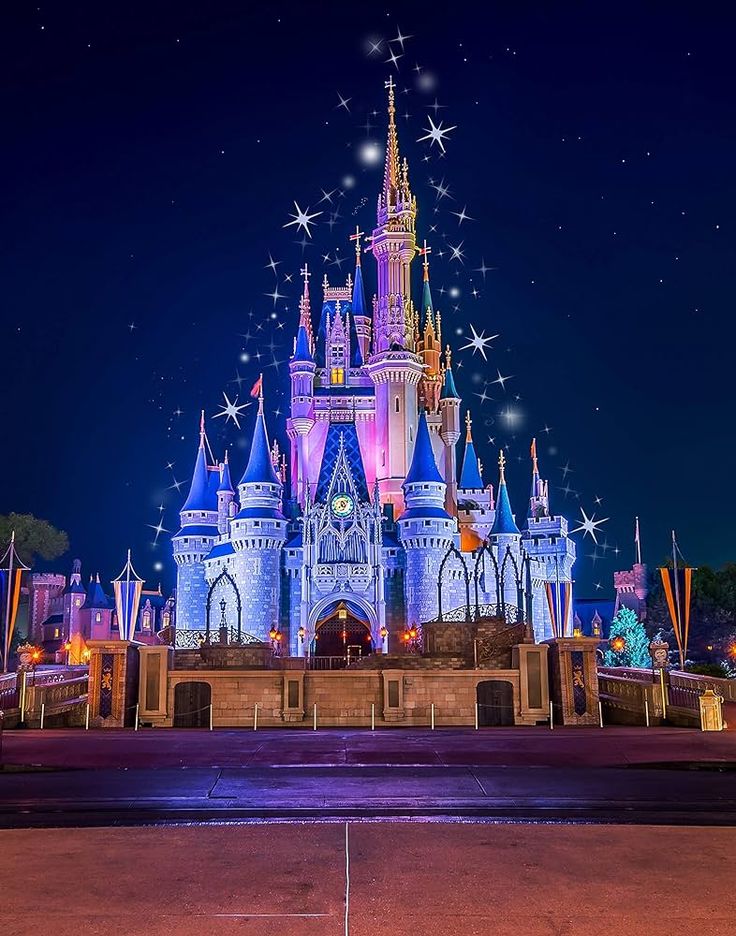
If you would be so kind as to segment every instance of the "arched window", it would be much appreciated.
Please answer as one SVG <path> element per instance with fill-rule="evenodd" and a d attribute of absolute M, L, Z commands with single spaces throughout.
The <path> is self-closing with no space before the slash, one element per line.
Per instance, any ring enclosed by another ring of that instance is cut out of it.
<path fill-rule="evenodd" d="M 143 612 L 142 625 L 144 630 L 150 630 L 151 624 L 151 614 L 149 610 Z"/>
<path fill-rule="evenodd" d="M 331 367 L 331 385 L 344 385 L 344 367 Z"/>

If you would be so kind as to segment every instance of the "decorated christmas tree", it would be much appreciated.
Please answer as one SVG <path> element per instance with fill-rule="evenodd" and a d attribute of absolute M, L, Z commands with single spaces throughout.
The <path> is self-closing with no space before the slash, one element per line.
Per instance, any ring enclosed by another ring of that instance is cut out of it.
<path fill-rule="evenodd" d="M 635 612 L 625 607 L 621 607 L 611 622 L 609 640 L 609 649 L 605 652 L 604 661 L 606 666 L 633 667 L 647 668 L 652 664 L 648 648 L 649 641 L 642 623 L 638 619 Z"/>

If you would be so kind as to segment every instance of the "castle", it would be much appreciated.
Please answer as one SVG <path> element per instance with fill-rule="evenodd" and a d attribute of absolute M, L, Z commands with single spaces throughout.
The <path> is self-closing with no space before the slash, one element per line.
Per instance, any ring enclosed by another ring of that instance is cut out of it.
<path fill-rule="evenodd" d="M 367 303 L 362 265 L 363 233 L 355 230 L 355 272 L 342 287 L 324 281 L 321 311 L 313 322 L 308 270 L 305 264 L 298 328 L 290 361 L 289 458 L 270 446 L 260 379 L 257 386 L 258 406 L 247 465 L 236 487 L 228 459 L 216 461 L 209 447 L 203 418 L 191 487 L 180 512 L 181 527 L 172 540 L 177 570 L 176 646 L 183 647 L 206 641 L 271 641 L 286 656 L 400 652 L 428 621 L 497 616 L 530 623 L 536 640 L 572 634 L 572 568 L 576 553 L 565 518 L 551 512 L 547 481 L 542 479 L 532 442 L 531 487 L 523 522 L 516 519 L 506 485 L 504 455 L 500 453 L 498 485 L 485 483 L 473 443 L 471 417 L 456 388 L 449 345 L 443 355 L 442 314 L 434 306 L 429 278 L 429 248 L 416 246 L 417 202 L 410 188 L 408 162 L 399 158 L 393 84 L 389 81 L 387 147 L 375 229 L 366 242 L 377 266 L 376 295 Z M 413 299 L 413 261 L 422 257 L 422 287 Z"/>

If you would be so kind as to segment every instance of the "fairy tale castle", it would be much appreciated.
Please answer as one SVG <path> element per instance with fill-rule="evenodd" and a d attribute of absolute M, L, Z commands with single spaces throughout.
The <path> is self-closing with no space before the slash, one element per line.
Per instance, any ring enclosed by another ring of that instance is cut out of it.
<path fill-rule="evenodd" d="M 443 351 L 441 311 L 434 307 L 430 284 L 428 248 L 417 248 L 417 202 L 411 191 L 407 161 L 399 158 L 393 87 L 389 82 L 387 144 L 383 185 L 378 197 L 376 228 L 366 242 L 377 266 L 376 294 L 367 303 L 361 258 L 363 234 L 355 231 L 356 273 L 341 287 L 324 282 L 320 314 L 314 317 L 306 265 L 299 323 L 289 367 L 291 390 L 287 431 L 290 447 L 288 460 L 270 446 L 261 389 L 248 462 L 236 486 L 227 457 L 218 463 L 210 451 L 203 421 L 192 481 L 172 547 L 177 567 L 177 646 L 191 646 L 214 635 L 235 642 L 276 640 L 286 655 L 384 652 L 401 652 L 408 631 L 432 620 L 469 620 L 483 614 L 531 622 L 536 640 L 571 633 L 571 572 L 576 552 L 564 517 L 552 513 L 546 481 L 542 479 L 532 444 L 531 492 L 522 507 L 523 520 L 512 508 L 500 453 L 498 485 L 485 482 L 473 444 L 471 415 L 456 389 L 449 346 Z M 417 293 L 412 263 L 422 257 L 421 287 Z"/>

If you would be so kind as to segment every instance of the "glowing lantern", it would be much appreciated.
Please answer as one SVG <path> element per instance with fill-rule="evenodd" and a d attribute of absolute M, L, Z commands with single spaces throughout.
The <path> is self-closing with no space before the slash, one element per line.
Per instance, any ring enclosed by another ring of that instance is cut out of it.
<path fill-rule="evenodd" d="M 305 628 L 301 625 L 298 630 L 298 636 L 300 640 L 303 640 L 305 636 Z"/>
<path fill-rule="evenodd" d="M 613 650 L 618 653 L 622 652 L 625 648 L 626 642 L 623 636 L 620 635 L 613 637 L 610 643 Z"/>

